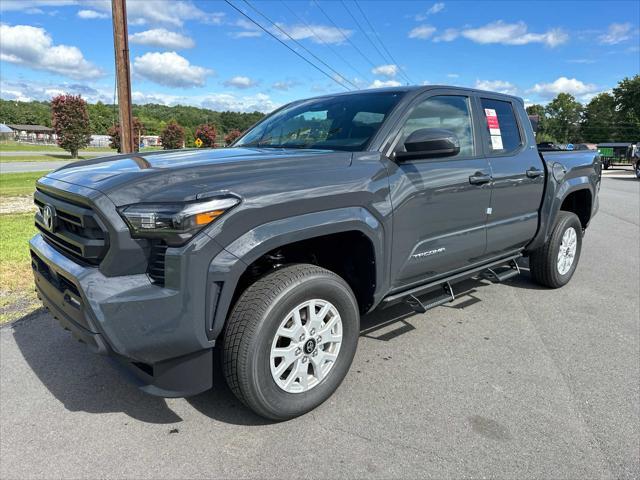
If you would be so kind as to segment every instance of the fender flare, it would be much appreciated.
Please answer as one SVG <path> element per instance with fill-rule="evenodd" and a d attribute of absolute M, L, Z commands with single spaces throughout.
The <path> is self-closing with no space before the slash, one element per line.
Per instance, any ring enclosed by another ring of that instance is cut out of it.
<path fill-rule="evenodd" d="M 263 224 L 245 233 L 224 248 L 210 263 L 208 273 L 207 304 L 207 336 L 214 341 L 223 329 L 238 282 L 249 265 L 268 252 L 280 246 L 320 236 L 350 231 L 360 231 L 371 241 L 374 251 L 376 278 L 376 290 L 374 296 L 374 306 L 381 300 L 382 285 L 387 275 L 388 266 L 381 259 L 387 258 L 383 250 L 385 245 L 385 234 L 383 224 L 364 207 L 348 207 L 337 209 L 321 211 L 280 219 Z"/>
<path fill-rule="evenodd" d="M 564 180 L 562 183 L 553 185 L 556 188 L 549 188 L 545 195 L 545 199 L 544 204 L 549 205 L 545 208 L 541 209 L 540 224 L 538 232 L 532 241 L 527 245 L 526 250 L 531 251 L 543 245 L 548 239 L 561 207 L 565 199 L 571 194 L 578 191 L 585 190 L 589 192 L 591 199 L 591 213 L 590 217 L 593 217 L 597 203 L 593 200 L 598 197 L 594 193 L 588 176 L 580 176 Z"/>

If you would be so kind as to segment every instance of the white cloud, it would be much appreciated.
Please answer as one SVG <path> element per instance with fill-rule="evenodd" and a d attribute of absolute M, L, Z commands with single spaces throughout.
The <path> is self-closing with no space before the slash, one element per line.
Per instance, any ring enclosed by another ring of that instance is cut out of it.
<path fill-rule="evenodd" d="M 445 9 L 445 4 L 442 2 L 438 2 L 433 5 L 423 14 L 419 14 L 415 16 L 415 20 L 418 21 L 425 21 L 428 16 L 436 14 L 440 12 Z"/>
<path fill-rule="evenodd" d="M 287 91 L 299 84 L 298 83 L 298 82 L 291 80 L 286 80 L 284 81 L 280 81 L 276 82 L 271 85 L 271 88 L 282 91 Z"/>
<path fill-rule="evenodd" d="M 410 38 L 423 39 L 427 39 L 433 35 L 436 31 L 436 27 L 424 24 L 426 25 L 421 25 L 414 28 L 409 32 L 408 37 Z"/>
<path fill-rule="evenodd" d="M 454 40 L 458 38 L 460 34 L 460 30 L 453 28 L 448 28 L 441 34 L 437 36 L 432 40 L 435 42 L 449 42 Z"/>
<path fill-rule="evenodd" d="M 60 45 L 54 45 L 51 37 L 45 29 L 26 25 L 18 25 L 12 26 L 5 24 L 0 24 L 0 60 L 73 78 L 82 79 L 95 78 L 102 75 L 102 71 L 96 66 L 86 60 L 80 50 L 76 46 Z"/>
<path fill-rule="evenodd" d="M 455 73 L 448 73 L 447 76 L 449 78 L 459 78 L 460 76 L 459 74 Z"/>
<path fill-rule="evenodd" d="M 150 93 L 134 90 L 132 94 L 134 103 L 139 104 L 153 103 L 167 105 L 188 105 L 215 109 L 222 111 L 230 111 L 251 112 L 256 111 L 269 112 L 280 106 L 267 95 L 263 93 L 247 96 L 238 96 L 226 93 L 212 93 L 201 95 L 183 96 L 152 92 Z M 0 83 L 0 98 L 19 101 L 49 101 L 52 95 L 60 93 L 79 94 L 90 103 L 100 101 L 107 104 L 113 104 L 113 85 L 90 85 L 78 83 L 47 83 L 15 81 L 9 81 L 2 79 Z M 117 111 L 114 112 L 115 118 L 117 118 Z"/>
<path fill-rule="evenodd" d="M 462 31 L 461 35 L 477 43 L 484 44 L 488 44 L 523 45 L 531 43 L 542 43 L 550 47 L 554 47 L 568 41 L 568 35 L 560 29 L 553 29 L 543 33 L 529 33 L 527 26 L 523 21 L 511 24 L 499 20 L 478 28 L 469 28 Z"/>
<path fill-rule="evenodd" d="M 603 44 L 610 45 L 614 45 L 630 39 L 632 36 L 632 27 L 631 23 L 611 23 L 608 28 L 607 33 L 603 34 L 598 37 L 599 42 Z"/>
<path fill-rule="evenodd" d="M 560 77 L 553 82 L 549 83 L 536 83 L 528 92 L 538 94 L 540 97 L 548 99 L 555 97 L 558 93 L 568 93 L 583 100 L 598 91 L 598 87 L 595 84 L 585 83 L 574 78 Z"/>
<path fill-rule="evenodd" d="M 476 89 L 491 91 L 511 95 L 515 95 L 517 92 L 517 87 L 511 83 L 507 81 L 499 80 L 476 80 L 475 85 Z"/>
<path fill-rule="evenodd" d="M 213 74 L 213 71 L 199 66 L 191 65 L 187 59 L 172 51 L 173 52 L 150 52 L 134 59 L 133 66 L 133 70 L 135 74 L 143 78 L 156 83 L 172 87 L 189 87 L 204 86 L 207 76 Z"/>
<path fill-rule="evenodd" d="M 80 95 L 91 104 L 101 100 L 104 103 L 113 103 L 113 86 L 98 86 L 94 87 L 89 85 L 77 83 L 45 83 L 34 81 L 14 81 L 2 80 L 0 83 L 0 90 L 2 98 L 6 99 L 22 101 L 49 101 L 52 96 L 63 93 L 76 95 Z"/>
<path fill-rule="evenodd" d="M 372 73 L 376 75 L 381 75 L 387 77 L 395 77 L 398 72 L 398 66 L 394 64 L 389 64 L 385 65 L 381 65 L 376 67 L 371 70 Z"/>
<path fill-rule="evenodd" d="M 240 89 L 245 89 L 250 88 L 257 85 L 257 81 L 245 76 L 235 76 L 231 78 L 224 81 L 222 84 L 228 87 L 232 87 Z"/>
<path fill-rule="evenodd" d="M 23 11 L 27 13 L 37 13 L 38 7 L 59 7 L 77 4 L 77 0 L 2 0 L 0 3 L 0 11 Z"/>
<path fill-rule="evenodd" d="M 109 14 L 102 12 L 101 12 L 94 10 L 86 10 L 85 9 L 77 11 L 77 16 L 82 19 L 102 19 L 109 18 Z"/>
<path fill-rule="evenodd" d="M 585 59 L 582 58 L 578 59 L 572 59 L 568 60 L 568 63 L 581 64 L 591 64 L 596 63 L 596 60 L 594 59 Z"/>
<path fill-rule="evenodd" d="M 153 46 L 174 50 L 179 49 L 185 49 L 192 48 L 196 45 L 193 39 L 185 35 L 167 30 L 163 28 L 156 28 L 129 35 L 129 41 L 134 44 Z"/>
<path fill-rule="evenodd" d="M 241 17 L 231 25 L 242 29 L 238 31 L 229 32 L 229 35 L 233 38 L 239 39 L 240 38 L 249 38 L 258 37 L 262 36 L 263 32 L 256 25 L 245 19 Z"/>
<path fill-rule="evenodd" d="M 401 82 L 394 80 L 388 80 L 384 81 L 377 79 L 375 79 L 369 86 L 369 88 L 377 88 L 394 87 L 401 86 Z"/>
<path fill-rule="evenodd" d="M 203 107 L 221 111 L 228 111 L 250 112 L 257 111 L 266 113 L 271 111 L 280 106 L 280 105 L 272 101 L 268 94 L 259 93 L 255 95 L 239 97 L 231 94 L 208 94 L 201 103 Z"/>
<path fill-rule="evenodd" d="M 353 30 L 318 24 L 298 24 L 288 26 L 282 23 L 275 24 L 295 40 L 300 40 L 309 39 L 315 43 L 322 44 L 326 43 L 331 44 L 340 44 L 345 41 L 345 37 L 348 38 L 353 34 Z M 289 38 L 276 28 L 271 31 L 282 40 L 289 40 Z"/>

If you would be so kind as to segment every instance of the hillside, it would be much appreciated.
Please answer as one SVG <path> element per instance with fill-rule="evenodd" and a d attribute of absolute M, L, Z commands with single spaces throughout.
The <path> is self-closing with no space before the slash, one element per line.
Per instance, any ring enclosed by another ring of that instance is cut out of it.
<path fill-rule="evenodd" d="M 187 138 L 191 138 L 196 127 L 201 124 L 210 123 L 216 126 L 219 134 L 223 134 L 235 129 L 243 131 L 265 115 L 259 112 L 245 113 L 226 111 L 222 112 L 196 107 L 179 105 L 175 106 L 170 106 L 155 104 L 133 105 L 133 115 L 139 118 L 145 126 L 147 135 L 157 135 L 169 121 L 174 119 L 185 128 Z M 4 100 L 0 100 L 0 123 L 19 124 L 34 124 L 51 126 L 51 115 L 49 102 L 34 101 L 30 102 L 23 102 Z M 98 103 L 88 105 L 88 111 L 93 134 L 107 134 L 107 130 L 117 121 L 118 116 L 117 105 Z"/>

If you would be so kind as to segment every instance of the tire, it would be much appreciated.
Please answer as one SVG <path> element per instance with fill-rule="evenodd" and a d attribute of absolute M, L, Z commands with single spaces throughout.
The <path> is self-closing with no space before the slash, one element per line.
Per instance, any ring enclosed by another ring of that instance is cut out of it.
<path fill-rule="evenodd" d="M 281 421 L 302 415 L 312 410 L 329 398 L 345 378 L 355 354 L 359 335 L 359 311 L 356 299 L 349 285 L 336 274 L 314 265 L 298 264 L 279 269 L 259 279 L 244 291 L 233 308 L 224 333 L 223 346 L 223 372 L 229 387 L 240 401 L 259 415 L 272 420 Z M 316 323 L 326 309 L 326 323 Z M 287 357 L 279 358 L 275 353 L 288 350 Z M 276 370 L 290 364 L 281 375 Z M 311 308 L 318 313 L 311 318 Z M 320 334 L 326 332 L 325 338 L 320 340 Z M 340 343 L 331 341 L 337 339 L 341 333 Z M 333 362 L 327 359 L 337 354 Z M 288 339 L 289 334 L 296 339 Z M 333 323 L 331 330 L 326 329 Z M 298 314 L 296 323 L 295 310 Z"/>
<path fill-rule="evenodd" d="M 635 174 L 638 179 L 640 179 L 640 160 L 635 163 Z"/>
<path fill-rule="evenodd" d="M 529 263 L 532 278 L 539 284 L 552 288 L 558 288 L 567 284 L 575 272 L 580 256 L 582 241 L 582 226 L 577 216 L 573 212 L 560 211 L 557 216 L 550 239 L 541 247 L 530 254 Z M 575 248 L 571 262 L 567 266 L 567 257 L 571 255 L 563 245 L 563 241 L 571 243 L 571 228 L 574 233 Z M 562 246 L 565 253 L 561 262 L 560 250 Z"/>
<path fill-rule="evenodd" d="M 610 167 L 610 163 L 609 161 L 605 161 L 604 160 L 603 165 L 604 170 L 608 170 Z"/>

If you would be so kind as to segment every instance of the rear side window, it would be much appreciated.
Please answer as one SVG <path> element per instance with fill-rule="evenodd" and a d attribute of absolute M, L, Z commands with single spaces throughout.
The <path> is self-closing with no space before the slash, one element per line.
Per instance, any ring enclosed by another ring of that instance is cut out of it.
<path fill-rule="evenodd" d="M 503 154 L 512 152 L 520 148 L 522 141 L 512 104 L 509 102 L 482 98 L 481 103 L 485 120 L 485 127 L 487 134 L 489 151 L 496 154 Z"/>

